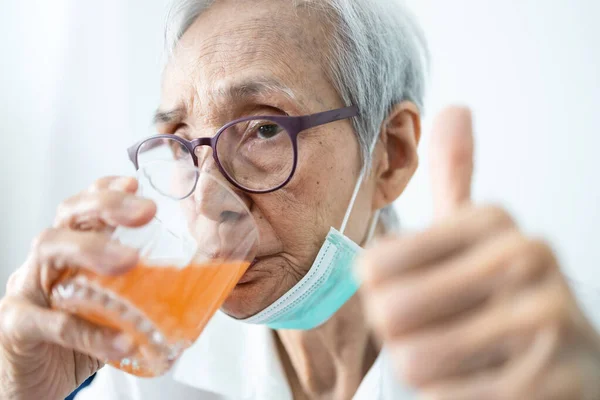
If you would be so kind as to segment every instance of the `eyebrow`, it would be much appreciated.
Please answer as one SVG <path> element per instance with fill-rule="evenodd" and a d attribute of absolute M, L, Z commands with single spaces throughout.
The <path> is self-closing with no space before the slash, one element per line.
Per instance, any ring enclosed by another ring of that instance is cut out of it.
<path fill-rule="evenodd" d="M 213 89 L 208 96 L 215 98 L 223 98 L 227 100 L 238 100 L 250 98 L 270 93 L 275 93 L 284 94 L 290 100 L 295 100 L 296 97 L 292 89 L 277 80 L 271 79 L 248 79 Z M 184 107 L 180 107 L 175 109 L 166 111 L 160 110 L 156 110 L 153 120 L 154 124 L 166 124 L 183 120 L 186 114 Z"/>
<path fill-rule="evenodd" d="M 294 93 L 289 87 L 277 80 L 273 79 L 257 78 L 259 79 L 248 79 L 218 88 L 214 89 L 212 94 L 216 97 L 236 98 L 244 98 L 257 96 L 263 94 L 276 92 L 285 94 L 288 98 L 293 99 L 295 98 Z"/>
<path fill-rule="evenodd" d="M 166 124 L 182 120 L 186 112 L 181 108 L 179 108 L 174 110 L 166 111 L 157 110 L 153 118 L 153 124 Z"/>

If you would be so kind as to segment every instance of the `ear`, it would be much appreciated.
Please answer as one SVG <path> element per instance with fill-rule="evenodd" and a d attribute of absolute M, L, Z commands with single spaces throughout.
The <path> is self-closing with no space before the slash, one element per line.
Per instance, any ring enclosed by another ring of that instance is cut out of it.
<path fill-rule="evenodd" d="M 418 156 L 417 149 L 421 134 L 421 120 L 418 108 L 413 102 L 405 101 L 394 106 L 389 115 L 382 125 L 373 165 L 373 175 L 375 186 L 373 205 L 374 209 L 380 209 L 390 204 L 402 194 L 416 170 L 418 165 Z"/>

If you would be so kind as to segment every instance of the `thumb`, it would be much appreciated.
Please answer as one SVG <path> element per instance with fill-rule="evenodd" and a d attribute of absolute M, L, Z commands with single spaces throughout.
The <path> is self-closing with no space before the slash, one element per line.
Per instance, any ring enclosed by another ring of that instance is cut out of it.
<path fill-rule="evenodd" d="M 434 121 L 431 139 L 430 152 L 430 166 L 435 219 L 444 218 L 459 208 L 471 202 L 471 185 L 473 170 L 474 144 L 471 112 L 468 108 L 452 106 L 442 111 Z"/>

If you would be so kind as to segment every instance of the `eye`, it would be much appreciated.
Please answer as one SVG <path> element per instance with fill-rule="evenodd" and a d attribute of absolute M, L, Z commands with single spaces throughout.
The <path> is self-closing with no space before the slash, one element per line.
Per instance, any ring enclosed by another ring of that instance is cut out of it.
<path fill-rule="evenodd" d="M 282 129 L 279 125 L 272 123 L 266 123 L 257 127 L 256 132 L 257 130 L 257 136 L 261 139 L 271 139 L 276 136 L 283 131 L 283 127 Z"/>
<path fill-rule="evenodd" d="M 187 160 L 190 156 L 189 151 L 182 144 L 175 140 L 169 140 L 168 142 L 169 146 L 171 149 L 173 156 L 175 160 Z"/>

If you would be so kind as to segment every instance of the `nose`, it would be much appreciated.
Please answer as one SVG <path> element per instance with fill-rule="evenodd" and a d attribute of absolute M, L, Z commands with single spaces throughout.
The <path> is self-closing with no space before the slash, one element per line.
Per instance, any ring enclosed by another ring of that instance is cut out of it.
<path fill-rule="evenodd" d="M 190 223 L 191 233 L 198 246 L 198 255 L 207 260 L 227 260 L 234 259 L 251 261 L 254 256 L 255 246 L 257 245 L 258 235 L 254 221 L 243 201 L 238 197 L 234 193 L 222 179 L 211 174 L 201 171 L 194 193 L 189 200 L 194 210 Z"/>
<path fill-rule="evenodd" d="M 191 196 L 186 200 L 192 215 L 189 215 L 191 232 L 197 242 L 199 255 L 201 255 L 209 260 L 246 259 L 251 260 L 258 240 L 258 235 L 255 223 L 249 211 L 251 204 L 250 199 L 247 194 L 237 191 L 233 187 L 220 172 L 210 152 L 210 147 L 205 150 L 196 153 L 200 170 L 194 190 Z"/>
<path fill-rule="evenodd" d="M 248 195 L 238 190 L 231 185 L 222 174 L 216 164 L 212 155 L 212 149 L 207 146 L 197 147 L 195 152 L 198 162 L 198 167 L 201 171 L 194 190 L 192 194 L 196 213 L 216 222 L 224 222 L 238 219 L 248 214 L 247 210 L 251 205 Z"/>
<path fill-rule="evenodd" d="M 219 171 L 213 171 L 208 173 L 203 169 L 198 178 L 196 186 L 192 195 L 195 209 L 197 215 L 201 215 L 206 218 L 217 223 L 230 223 L 249 216 L 248 208 L 249 204 L 245 202 L 243 198 L 238 196 L 224 179 L 219 176 L 215 176 Z"/>

